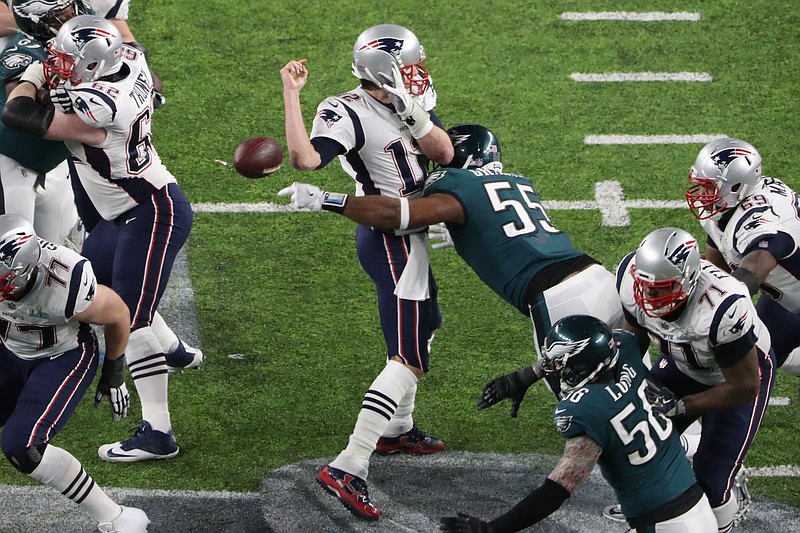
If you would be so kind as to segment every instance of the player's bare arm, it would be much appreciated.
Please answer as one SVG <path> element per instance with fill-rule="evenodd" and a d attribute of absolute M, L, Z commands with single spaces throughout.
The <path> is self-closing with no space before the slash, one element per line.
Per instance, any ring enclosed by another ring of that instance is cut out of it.
<path fill-rule="evenodd" d="M 401 200 L 382 196 L 371 196 L 357 197 L 349 196 L 342 214 L 348 218 L 358 223 L 381 229 L 399 229 L 401 225 Z M 406 227 L 421 227 L 442 222 L 464 223 L 464 214 L 462 206 L 454 197 L 444 194 L 435 194 L 424 198 L 408 200 L 409 220 Z"/>
<path fill-rule="evenodd" d="M 441 128 L 434 126 L 428 134 L 419 139 L 416 139 L 422 152 L 430 159 L 442 165 L 447 165 L 453 159 L 454 153 L 452 142 L 446 132 Z"/>
<path fill-rule="evenodd" d="M 778 264 L 777 260 L 770 251 L 757 249 L 750 252 L 742 258 L 742 260 L 738 267 L 733 271 L 732 275 L 747 285 L 750 294 L 753 295 L 758 291 L 758 287 L 764 282 L 769 274 Z"/>
<path fill-rule="evenodd" d="M 602 450 L 593 440 L 585 436 L 581 436 L 568 439 L 565 444 L 563 455 L 554 469 L 548 476 L 549 479 L 559 484 L 572 494 L 583 485 L 600 457 Z"/>
<path fill-rule="evenodd" d="M 752 400 L 757 396 L 760 385 L 760 373 L 758 364 L 757 349 L 755 345 L 748 354 L 741 361 L 730 367 L 721 369 L 725 378 L 725 382 L 714 386 L 703 392 L 683 397 L 686 409 L 686 415 L 705 413 L 736 406 Z"/>
<path fill-rule="evenodd" d="M 123 355 L 128 341 L 130 329 L 130 313 L 127 306 L 116 292 L 106 286 L 98 284 L 94 299 L 87 309 L 75 315 L 73 319 L 87 323 L 100 325 L 104 326 L 106 349 L 106 359 L 115 360 Z"/>
<path fill-rule="evenodd" d="M 637 324 L 633 324 L 626 319 L 623 323 L 623 329 L 630 332 L 634 334 L 637 339 L 639 346 L 641 352 L 643 353 L 648 349 L 650 344 L 650 340 L 646 329 L 642 327 Z"/>
<path fill-rule="evenodd" d="M 730 272 L 730 268 L 721 252 L 716 248 L 706 243 L 704 258 L 722 270 L 726 272 Z"/>
<path fill-rule="evenodd" d="M 280 72 L 284 90 L 285 126 L 287 145 L 291 162 L 294 168 L 301 170 L 312 170 L 317 168 L 321 162 L 321 157 L 312 145 L 304 123 L 300 101 L 300 93 L 307 82 L 308 72 L 305 59 L 300 60 L 292 60 L 283 67 Z"/>
<path fill-rule="evenodd" d="M 16 87 L 12 89 L 8 96 L 6 106 L 3 111 L 3 120 L 10 128 L 41 136 L 47 139 L 56 140 L 74 140 L 93 146 L 100 146 L 106 138 L 106 130 L 102 128 L 96 128 L 87 124 L 75 113 L 66 114 L 54 108 L 52 104 L 43 102 L 39 96 L 39 89 L 43 87 L 45 82 L 41 63 L 35 62 L 28 67 Z M 12 101 L 20 99 L 16 104 L 11 105 Z"/>

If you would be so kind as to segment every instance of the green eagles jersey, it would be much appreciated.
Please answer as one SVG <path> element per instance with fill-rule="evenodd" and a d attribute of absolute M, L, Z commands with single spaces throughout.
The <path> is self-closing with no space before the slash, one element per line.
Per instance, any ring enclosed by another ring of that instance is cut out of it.
<path fill-rule="evenodd" d="M 432 173 L 426 180 L 423 196 L 439 193 L 451 194 L 461 203 L 465 214 L 464 225 L 447 224 L 457 252 L 470 266 L 484 283 L 525 315 L 529 313 L 526 292 L 530 281 L 542 268 L 557 262 L 584 255 L 574 247 L 568 235 L 555 228 L 545 212 L 531 181 L 522 176 L 489 171 L 446 168 Z"/>
<path fill-rule="evenodd" d="M 644 393 L 646 371 L 637 344 L 637 339 L 631 334 L 617 329 L 613 334 L 619 343 L 620 354 L 614 379 L 607 382 L 591 383 L 570 392 L 555 406 L 553 417 L 559 432 L 565 439 L 585 435 L 602 448 L 599 464 L 603 475 L 615 492 L 624 514 L 629 520 L 649 513 L 680 496 L 697 481 L 677 434 L 673 431 L 672 422 L 665 416 L 653 413 Z"/>
<path fill-rule="evenodd" d="M 69 152 L 64 143 L 60 141 L 46 140 L 34 135 L 19 132 L 9 129 L 0 120 L 0 153 L 14 159 L 23 166 L 38 173 L 47 173 L 68 157 Z M 0 77 L 4 87 L 8 82 L 18 80 L 29 64 L 36 60 L 44 61 L 47 54 L 42 44 L 18 32 L 12 39 L 0 55 Z M 6 90 L 1 90 L 0 95 L 0 113 L 6 102 Z"/>

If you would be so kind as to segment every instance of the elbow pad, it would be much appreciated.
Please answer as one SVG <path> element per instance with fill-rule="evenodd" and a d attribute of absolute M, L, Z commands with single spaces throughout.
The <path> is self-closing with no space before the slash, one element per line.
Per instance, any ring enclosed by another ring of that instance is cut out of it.
<path fill-rule="evenodd" d="M 755 295 L 759 291 L 760 285 L 754 273 L 748 269 L 739 267 L 731 273 L 732 276 L 742 282 L 747 288 L 751 296 Z"/>
<path fill-rule="evenodd" d="M 145 59 L 149 59 L 148 56 L 148 51 L 146 47 L 140 43 L 135 41 L 133 42 L 128 42 L 124 43 L 124 44 L 137 50 L 141 52 L 145 57 Z"/>
<path fill-rule="evenodd" d="M 48 98 L 40 103 L 29 97 L 17 97 L 6 103 L 2 113 L 2 121 L 9 128 L 17 131 L 42 137 L 52 123 L 55 112 L 55 108 Z"/>

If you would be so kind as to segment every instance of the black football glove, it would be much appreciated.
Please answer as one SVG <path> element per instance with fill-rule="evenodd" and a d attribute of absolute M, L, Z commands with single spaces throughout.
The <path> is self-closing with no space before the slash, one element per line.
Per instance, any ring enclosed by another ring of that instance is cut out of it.
<path fill-rule="evenodd" d="M 442 517 L 440 523 L 440 531 L 456 533 L 492 533 L 493 529 L 487 522 L 463 513 L 458 513 L 457 517 Z"/>
<path fill-rule="evenodd" d="M 516 419 L 521 404 L 529 387 L 539 379 L 531 365 L 520 368 L 513 372 L 495 378 L 486 384 L 481 395 L 478 400 L 477 405 L 478 409 L 485 409 L 500 402 L 504 399 L 511 398 L 512 402 L 511 417 Z"/>
<path fill-rule="evenodd" d="M 668 388 L 664 386 L 660 386 L 652 381 L 648 380 L 645 390 L 645 395 L 647 399 L 652 406 L 653 411 L 660 413 L 668 417 L 679 417 L 685 414 L 686 409 L 684 400 L 678 396 Z"/>
<path fill-rule="evenodd" d="M 130 396 L 124 381 L 124 362 L 125 360 L 124 355 L 116 360 L 105 359 L 103 365 L 95 396 L 95 400 L 94 404 L 96 408 L 100 406 L 104 397 L 108 397 L 111 404 L 112 412 L 112 419 L 116 422 L 127 416 L 130 405 Z"/>

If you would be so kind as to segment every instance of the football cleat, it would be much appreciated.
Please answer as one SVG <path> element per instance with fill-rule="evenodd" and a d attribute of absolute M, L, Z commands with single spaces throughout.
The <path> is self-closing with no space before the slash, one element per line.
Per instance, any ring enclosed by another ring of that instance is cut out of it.
<path fill-rule="evenodd" d="M 620 504 L 616 504 L 605 507 L 602 513 L 603 516 L 608 519 L 615 522 L 626 522 L 626 519 L 623 513 L 622 513 Z"/>
<path fill-rule="evenodd" d="M 145 512 L 137 508 L 121 506 L 122 511 L 115 519 L 110 522 L 99 524 L 98 529 L 101 533 L 147 533 L 147 528 L 150 522 Z"/>
<path fill-rule="evenodd" d="M 152 429 L 150 422 L 142 421 L 140 426 L 132 430 L 132 437 L 127 440 L 100 446 L 98 450 L 99 457 L 103 460 L 113 462 L 134 462 L 155 459 L 166 459 L 174 457 L 178 454 L 179 450 L 175 437 L 171 431 L 166 433 Z"/>
<path fill-rule="evenodd" d="M 317 473 L 317 483 L 340 500 L 344 507 L 348 509 L 354 516 L 365 520 L 374 521 L 380 518 L 381 512 L 370 503 L 366 481 L 339 469 L 327 465 Z"/>
<path fill-rule="evenodd" d="M 178 346 L 175 351 L 164 354 L 168 367 L 169 372 L 172 373 L 188 369 L 198 368 L 204 362 L 204 354 L 200 349 L 192 347 L 180 340 L 179 339 Z"/>
<path fill-rule="evenodd" d="M 734 517 L 733 522 L 734 526 L 738 526 L 747 518 L 747 514 L 749 511 L 752 499 L 747 484 L 747 477 L 745 468 L 742 464 L 734 479 L 734 484 L 733 491 L 736 495 L 738 503 L 738 508 Z"/>
<path fill-rule="evenodd" d="M 376 452 L 381 455 L 385 455 L 401 453 L 418 455 L 439 453 L 444 450 L 445 443 L 438 438 L 427 435 L 415 425 L 410 430 L 396 437 L 381 437 L 378 441 L 376 447 Z"/>

